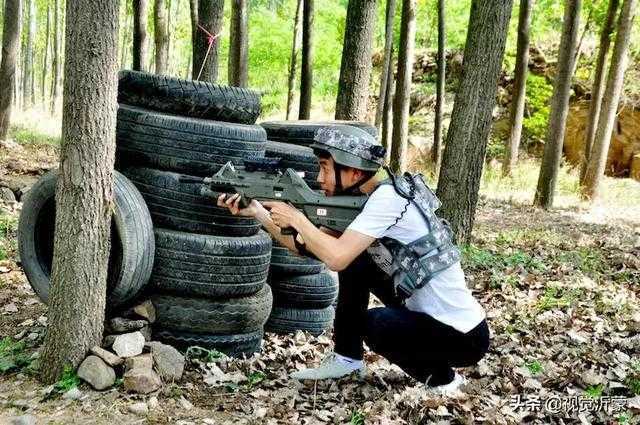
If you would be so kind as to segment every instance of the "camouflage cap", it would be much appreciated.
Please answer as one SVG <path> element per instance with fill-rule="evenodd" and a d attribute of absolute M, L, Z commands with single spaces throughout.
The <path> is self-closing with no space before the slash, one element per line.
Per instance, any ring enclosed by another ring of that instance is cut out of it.
<path fill-rule="evenodd" d="M 358 128 L 346 125 L 333 125 L 329 127 L 323 127 L 316 131 L 314 139 L 314 143 L 310 145 L 311 148 L 328 152 L 332 157 L 336 163 L 346 166 L 368 171 L 376 171 L 383 165 L 386 149 L 378 143 L 374 137 L 365 131 Z"/>

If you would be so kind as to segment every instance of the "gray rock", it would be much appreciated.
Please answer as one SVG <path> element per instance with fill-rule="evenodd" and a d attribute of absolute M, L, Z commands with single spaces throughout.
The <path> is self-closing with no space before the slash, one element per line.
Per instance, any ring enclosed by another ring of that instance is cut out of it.
<path fill-rule="evenodd" d="M 74 387 L 66 392 L 62 397 L 65 399 L 72 400 L 79 400 L 82 396 L 82 392 L 76 387 Z"/>
<path fill-rule="evenodd" d="M 156 319 L 156 312 L 155 308 L 153 304 L 150 300 L 147 300 L 133 308 L 133 312 L 139 316 L 145 319 L 150 323 L 154 323 Z"/>
<path fill-rule="evenodd" d="M 113 349 L 117 355 L 124 358 L 136 356 L 142 353 L 145 342 L 144 336 L 139 331 L 131 333 L 117 335 L 113 344 Z"/>
<path fill-rule="evenodd" d="M 17 200 L 13 191 L 7 187 L 0 187 L 0 200 L 7 202 L 16 202 Z"/>
<path fill-rule="evenodd" d="M 126 371 L 137 369 L 149 369 L 149 370 L 153 369 L 153 360 L 151 354 L 143 354 L 133 357 L 127 358 L 125 362 L 125 367 Z"/>
<path fill-rule="evenodd" d="M 151 369 L 132 369 L 125 373 L 124 376 L 123 384 L 126 391 L 134 392 L 143 394 L 147 394 L 157 390 L 161 387 L 162 383 L 159 376 Z"/>
<path fill-rule="evenodd" d="M 102 390 L 112 386 L 115 382 L 116 376 L 114 370 L 109 366 L 100 358 L 90 354 L 82 363 L 79 368 L 77 373 L 79 377 L 91 385 L 95 390 Z"/>
<path fill-rule="evenodd" d="M 36 425 L 37 423 L 35 416 L 31 415 L 21 415 L 23 416 L 19 416 L 12 419 L 11 420 L 10 424 L 15 425 Z"/>
<path fill-rule="evenodd" d="M 148 414 L 149 410 L 146 402 L 138 402 L 132 404 L 127 407 L 127 410 L 132 413 L 141 416 L 145 416 Z"/>
<path fill-rule="evenodd" d="M 111 332 L 120 333 L 130 332 L 140 330 L 149 323 L 145 320 L 134 320 L 117 317 L 109 320 L 109 328 Z"/>
<path fill-rule="evenodd" d="M 171 382 L 180 380 L 184 371 L 185 359 L 181 353 L 173 347 L 159 342 L 152 342 L 148 344 L 151 348 L 151 352 L 156 369 L 161 377 L 166 382 Z"/>
<path fill-rule="evenodd" d="M 189 411 L 190 410 L 194 407 L 192 403 L 182 396 L 181 396 L 179 400 L 179 403 L 181 407 L 185 410 Z"/>
<path fill-rule="evenodd" d="M 152 339 L 152 331 L 151 327 L 147 325 L 141 329 L 140 330 L 144 337 L 146 342 L 150 342 Z"/>
<path fill-rule="evenodd" d="M 110 366 L 114 367 L 119 365 L 123 363 L 124 359 L 98 346 L 95 346 L 91 349 L 91 353 L 99 357 L 103 360 Z"/>
<path fill-rule="evenodd" d="M 112 347 L 114 342 L 117 335 L 105 335 L 103 339 L 102 347 L 109 348 L 111 348 Z"/>
<path fill-rule="evenodd" d="M 148 401 L 147 404 L 150 411 L 154 411 L 158 409 L 159 407 L 159 402 L 156 396 L 151 396 Z"/>

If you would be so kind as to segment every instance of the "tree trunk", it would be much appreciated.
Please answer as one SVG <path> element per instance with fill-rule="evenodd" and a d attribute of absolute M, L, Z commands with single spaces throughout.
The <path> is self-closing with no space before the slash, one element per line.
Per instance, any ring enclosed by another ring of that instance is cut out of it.
<path fill-rule="evenodd" d="M 456 96 L 450 124 L 447 134 L 438 183 L 437 194 L 442 202 L 441 215 L 449 221 L 459 241 L 469 242 L 473 226 L 483 164 L 496 98 L 499 74 L 501 69 L 512 6 L 512 0 L 498 0 L 492 1 L 472 0 L 460 84 Z"/>
<path fill-rule="evenodd" d="M 133 0 L 133 19 L 134 23 L 133 28 L 132 66 L 132 70 L 144 71 L 148 60 L 147 51 L 147 28 L 148 24 L 147 13 L 148 4 L 147 0 Z"/>
<path fill-rule="evenodd" d="M 191 75 L 191 79 L 195 79 L 196 75 L 191 71 L 194 69 L 193 64 L 197 55 L 196 50 L 197 46 L 196 41 L 197 34 L 199 30 L 197 26 L 198 20 L 198 0 L 189 0 L 190 9 L 191 27 L 191 52 L 192 54 L 190 63 L 188 67 L 188 74 L 186 75 Z M 185 77 L 186 80 L 190 77 Z"/>
<path fill-rule="evenodd" d="M 373 33 L 375 28 L 377 8 L 377 0 L 349 0 L 348 4 L 343 47 L 335 116 L 336 120 L 346 120 L 363 121 L 366 115 L 369 92 L 372 63 L 372 45 Z"/>
<path fill-rule="evenodd" d="M 295 85 L 298 54 L 301 42 L 301 34 L 300 29 L 302 18 L 302 0 L 297 0 L 297 4 L 294 25 L 292 48 L 289 67 L 288 88 L 286 119 L 288 121 L 292 113 L 293 107 Z"/>
<path fill-rule="evenodd" d="M 310 119 L 313 78 L 313 58 L 314 54 L 313 37 L 314 5 L 314 0 L 303 0 L 303 31 L 302 52 L 301 75 L 300 101 L 299 110 L 299 119 L 306 120 Z"/>
<path fill-rule="evenodd" d="M 17 54 L 19 49 L 21 14 L 21 7 L 20 0 L 5 0 L 3 16 L 2 57 L 0 63 L 0 140 L 6 140 L 10 122 L 12 103 L 14 96 L 14 90 L 16 83 L 16 72 Z"/>
<path fill-rule="evenodd" d="M 230 32 L 229 57 L 228 60 L 228 78 L 230 86 L 243 87 L 247 87 L 248 83 L 248 13 L 247 4 L 248 0 L 232 0 L 232 14 Z"/>
<path fill-rule="evenodd" d="M 61 48 L 60 50 L 61 42 L 61 23 L 60 4 L 61 0 L 54 0 L 54 23 L 53 52 L 52 73 L 53 71 L 51 86 L 51 93 L 50 110 L 51 114 L 54 114 L 58 101 L 60 89 L 61 63 Z"/>
<path fill-rule="evenodd" d="M 215 83 L 218 77 L 218 57 L 219 37 L 214 40 L 209 49 L 209 36 L 201 29 L 196 26 L 194 46 L 193 68 L 193 79 L 211 82 Z M 224 0 L 200 0 L 198 3 L 198 11 L 197 16 L 199 25 L 213 36 L 218 35 L 222 29 L 223 20 Z"/>
<path fill-rule="evenodd" d="M 396 80 L 396 91 L 393 106 L 393 115 L 392 144 L 390 162 L 390 168 L 397 173 L 406 171 L 407 166 L 406 155 L 408 132 L 409 105 L 411 86 L 414 55 L 415 36 L 416 26 L 415 20 L 416 14 L 416 0 L 403 0 L 402 9 L 400 43 L 401 48 L 398 55 L 398 68 Z"/>
<path fill-rule="evenodd" d="M 510 121 L 510 135 L 507 145 L 506 154 L 503 164 L 503 176 L 510 176 L 517 162 L 522 131 L 526 96 L 526 84 L 528 69 L 530 34 L 531 15 L 533 0 L 520 0 L 517 47 L 513 98 L 511 106 Z"/>
<path fill-rule="evenodd" d="M 389 64 L 387 72 L 388 73 L 385 99 L 385 103 L 383 108 L 382 125 L 382 132 L 381 143 L 387 150 L 385 159 L 388 163 L 391 153 L 391 142 L 393 111 L 393 100 L 395 96 L 395 81 L 393 68 L 393 62 L 394 50 L 392 47 Z"/>
<path fill-rule="evenodd" d="M 582 189 L 582 196 L 586 199 L 593 199 L 597 197 L 600 183 L 605 167 L 615 119 L 623 86 L 624 76 L 628 63 L 628 54 L 634 16 L 636 12 L 637 0 L 624 0 L 618 21 L 618 26 L 604 95 L 593 146 L 585 174 L 584 183 Z"/>
<path fill-rule="evenodd" d="M 168 71 L 168 55 L 169 39 L 168 16 L 167 8 L 165 0 L 155 0 L 154 9 L 155 48 L 155 73 L 159 75 L 166 75 Z"/>
<path fill-rule="evenodd" d="M 387 89 L 389 85 L 388 79 L 389 77 L 390 64 L 393 47 L 393 28 L 395 17 L 395 12 L 396 4 L 395 0 L 387 0 L 386 6 L 385 23 L 385 38 L 384 53 L 381 76 L 378 102 L 374 124 L 379 130 L 382 124 L 386 100 L 388 93 Z"/>
<path fill-rule="evenodd" d="M 435 175 L 438 175 L 438 171 L 440 167 L 441 160 L 441 156 L 443 121 L 445 94 L 446 70 L 445 47 L 446 43 L 445 10 L 444 0 L 438 0 L 438 42 L 437 65 L 438 69 L 436 87 L 437 91 L 436 96 L 436 106 L 434 124 L 434 140 L 432 150 L 432 161 L 434 165 Z"/>
<path fill-rule="evenodd" d="M 42 108 L 46 110 L 46 82 L 48 66 L 49 58 L 50 35 L 51 21 L 51 10 L 49 5 L 47 5 L 47 12 L 46 29 L 45 44 L 43 61 L 41 87 Z"/>
<path fill-rule="evenodd" d="M 47 383 L 58 381 L 66 365 L 76 368 L 91 348 L 101 342 L 104 318 L 108 259 L 110 250 L 110 231 L 113 206 L 113 172 L 117 101 L 118 0 L 86 0 L 79 2 L 67 2 L 67 15 L 65 71 L 60 165 L 56 191 L 55 235 L 47 329 L 41 357 L 41 377 Z"/>
<path fill-rule="evenodd" d="M 22 92 L 23 96 L 23 108 L 33 107 L 33 47 L 35 39 L 35 0 L 27 0 L 26 8 L 25 12 L 27 16 L 27 31 L 23 57 L 24 64 L 22 84 L 23 86 Z"/>
<path fill-rule="evenodd" d="M 565 4 L 564 22 L 558 58 L 557 73 L 550 109 L 549 121 L 540 172 L 534 201 L 534 205 L 549 209 L 553 204 L 554 192 L 559 168 L 561 160 L 571 86 L 572 72 L 574 68 L 573 64 L 579 26 L 582 0 L 567 0 Z"/>
<path fill-rule="evenodd" d="M 589 110 L 587 130 L 586 132 L 584 156 L 581 163 L 580 176 L 580 184 L 584 185 L 584 178 L 598 124 L 598 118 L 600 113 L 602 102 L 602 94 L 605 84 L 605 71 L 606 61 L 609 51 L 611 35 L 614 29 L 615 21 L 619 4 L 619 0 L 610 0 L 606 19 L 601 31 L 599 49 L 595 67 L 593 85 L 591 95 Z"/>

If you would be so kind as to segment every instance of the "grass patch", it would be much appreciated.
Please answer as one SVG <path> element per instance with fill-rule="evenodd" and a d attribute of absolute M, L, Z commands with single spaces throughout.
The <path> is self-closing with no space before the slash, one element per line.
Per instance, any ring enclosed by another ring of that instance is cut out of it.
<path fill-rule="evenodd" d="M 531 374 L 535 376 L 535 375 L 539 375 L 543 371 L 543 367 L 541 363 L 537 360 L 534 360 L 529 362 L 525 363 L 525 365 Z"/>
<path fill-rule="evenodd" d="M 472 268 L 488 270 L 498 268 L 503 270 L 509 268 L 521 267 L 530 272 L 542 271 L 546 269 L 543 262 L 527 253 L 520 250 L 514 250 L 510 253 L 506 252 L 494 252 L 490 250 L 471 245 L 462 245 L 463 261 L 465 265 Z"/>
<path fill-rule="evenodd" d="M 23 341 L 16 341 L 9 337 L 4 337 L 0 342 L 0 374 L 4 374 L 23 370 L 31 365 L 33 361 L 30 355 L 26 352 L 26 348 Z"/>
<path fill-rule="evenodd" d="M 349 423 L 352 425 L 363 425 L 365 424 L 365 420 L 366 418 L 364 413 L 359 411 L 360 410 L 353 410 L 351 414 Z"/>
<path fill-rule="evenodd" d="M 222 358 L 226 355 L 214 349 L 207 349 L 202 347 L 196 346 L 191 346 L 186 350 L 185 357 L 188 359 L 197 359 L 207 363 L 213 362 Z"/>
<path fill-rule="evenodd" d="M 41 132 L 37 129 L 18 126 L 12 126 L 9 133 L 9 137 L 19 144 L 46 144 L 56 146 L 60 145 L 60 137 Z"/>
<path fill-rule="evenodd" d="M 563 243 L 564 241 L 563 235 L 547 229 L 533 229 L 527 228 L 521 229 L 517 228 L 504 231 L 498 233 L 495 242 L 499 246 L 504 247 L 528 245 L 532 245 L 543 242 L 546 245 L 557 246 Z"/>
<path fill-rule="evenodd" d="M 73 368 L 69 366 L 65 366 L 63 373 L 59 381 L 55 384 L 54 389 L 59 392 L 62 393 L 66 392 L 73 388 L 77 387 L 80 383 L 80 379 L 76 372 Z"/>
<path fill-rule="evenodd" d="M 580 247 L 571 251 L 565 251 L 559 254 L 558 261 L 570 264 L 576 269 L 587 275 L 594 276 L 606 272 L 607 268 L 606 262 L 601 252 L 597 249 L 586 247 Z"/>
<path fill-rule="evenodd" d="M 593 398 L 599 398 L 601 397 L 603 393 L 604 387 L 602 384 L 594 385 L 587 387 L 584 392 L 588 397 Z"/>
<path fill-rule="evenodd" d="M 545 292 L 538 301 L 537 308 L 540 311 L 545 311 L 553 309 L 559 309 L 571 306 L 579 297 L 583 292 L 577 288 L 569 289 L 563 288 L 556 285 L 550 285 L 546 287 Z"/>

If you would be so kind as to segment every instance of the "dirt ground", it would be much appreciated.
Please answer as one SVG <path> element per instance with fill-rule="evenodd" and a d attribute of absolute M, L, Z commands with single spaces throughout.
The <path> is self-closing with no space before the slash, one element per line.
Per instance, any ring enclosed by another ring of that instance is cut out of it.
<path fill-rule="evenodd" d="M 367 352 L 368 375 L 365 379 L 347 378 L 334 382 L 300 384 L 287 378 L 288 372 L 318 362 L 331 348 L 330 334 L 316 338 L 300 333 L 288 336 L 266 334 L 262 353 L 246 360 L 189 356 L 186 375 L 181 382 L 167 384 L 156 394 L 145 396 L 128 394 L 118 387 L 104 392 L 93 391 L 85 384 L 80 384 L 80 399 L 67 399 L 60 387 L 44 387 L 36 380 L 37 353 L 43 341 L 47 310 L 33 293 L 19 265 L 15 239 L 20 203 L 0 203 L 0 247 L 7 253 L 0 263 L 0 340 L 24 341 L 20 350 L 24 365 L 0 374 L 0 425 L 22 415 L 32 415 L 39 424 L 305 424 L 328 423 L 376 424 L 417 423 L 533 423 L 630 424 L 640 422 L 640 214 L 611 217 L 576 208 L 555 209 L 547 212 L 516 202 L 499 201 L 483 196 L 479 206 L 473 245 L 464 248 L 464 265 L 470 287 L 486 310 L 491 330 L 491 349 L 477 366 L 458 370 L 469 380 L 462 397 L 447 399 L 428 397 L 419 385 L 376 354 Z M 55 147 L 31 147 L 19 152 L 0 150 L 0 183 L 10 181 L 19 186 L 55 165 Z M 129 411 L 133 403 L 146 402 L 150 413 L 142 416 Z M 0 371 L 3 352 L 0 343 Z"/>

